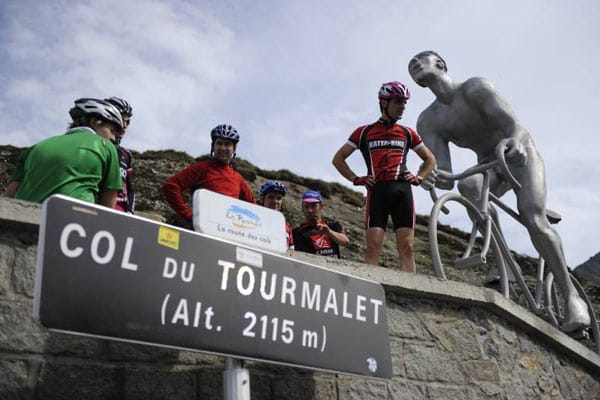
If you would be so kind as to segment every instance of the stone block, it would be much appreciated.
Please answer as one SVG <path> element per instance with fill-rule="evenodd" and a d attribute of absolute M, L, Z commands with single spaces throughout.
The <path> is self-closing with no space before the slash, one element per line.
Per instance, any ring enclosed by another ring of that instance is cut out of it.
<path fill-rule="evenodd" d="M 402 380 L 398 380 L 394 379 L 389 385 L 390 399 L 395 400 L 403 400 L 426 399 L 426 391 L 424 386 L 420 383 Z"/>
<path fill-rule="evenodd" d="M 75 400 L 84 399 L 114 399 L 122 397 L 118 390 L 117 370 L 114 366 L 110 365 L 74 362 L 56 361 L 47 361 L 42 364 L 37 384 L 36 393 L 37 398 L 44 399 L 71 399 Z"/>
<path fill-rule="evenodd" d="M 0 242 L 0 296 L 7 296 L 9 292 L 11 284 L 11 276 L 15 258 L 16 257 L 16 253 L 14 248 L 8 244 L 4 242 Z"/>
<path fill-rule="evenodd" d="M 500 383 L 500 371 L 498 366 L 496 362 L 492 360 L 470 360 L 462 363 L 463 368 L 465 372 L 469 377 L 478 382 L 485 382 Z"/>
<path fill-rule="evenodd" d="M 0 399 L 29 399 L 33 397 L 33 392 L 29 386 L 29 367 L 26 361 L 18 360 L 2 360 L 0 363 Z"/>
<path fill-rule="evenodd" d="M 272 398 L 284 400 L 293 400 L 314 399 L 317 391 L 316 384 L 311 374 L 296 374 L 292 375 L 280 376 L 271 382 Z"/>
<path fill-rule="evenodd" d="M 103 357 L 105 345 L 103 340 L 59 332 L 52 332 L 50 331 L 47 336 L 45 343 L 45 353 L 62 356 L 72 357 L 99 358 Z"/>
<path fill-rule="evenodd" d="M 46 340 L 48 335 L 47 330 L 32 318 L 32 302 L 28 300 L 26 301 L 0 301 L 0 349 L 15 352 L 44 353 Z"/>
<path fill-rule="evenodd" d="M 427 389 L 427 399 L 437 400 L 438 399 L 466 400 L 471 400 L 476 399 L 470 395 L 467 387 L 444 386 L 434 385 L 428 385 L 426 391 Z"/>
<path fill-rule="evenodd" d="M 479 333 L 475 325 L 468 320 L 463 319 L 454 321 L 428 321 L 427 327 L 440 344 L 448 351 L 455 354 L 460 360 L 467 360 L 480 359 L 482 356 L 482 350 Z"/>
<path fill-rule="evenodd" d="M 125 368 L 123 372 L 125 377 L 124 380 L 124 399 L 142 399 L 149 400 L 155 399 L 159 400 L 162 399 L 183 400 L 196 398 L 196 371 L 189 368 L 182 368 L 146 365 L 144 368 Z"/>
<path fill-rule="evenodd" d="M 203 368 L 198 370 L 196 374 L 197 384 L 197 392 L 196 399 L 223 399 L 224 396 L 223 391 L 223 368 Z M 252 390 L 254 383 L 251 377 L 251 390 Z M 251 398 L 269 398 L 267 397 L 256 397 L 252 396 Z"/>
<path fill-rule="evenodd" d="M 431 336 L 426 329 L 424 324 L 419 317 L 414 306 L 406 303 L 396 303 L 388 302 L 387 307 L 388 329 L 391 337 L 395 336 L 403 338 L 423 340 L 430 340 Z"/>
<path fill-rule="evenodd" d="M 496 360 L 498 366 L 503 372 L 511 376 L 515 376 L 515 369 L 518 367 L 520 352 L 516 351 L 519 347 L 517 335 L 512 331 L 501 325 L 496 324 L 494 328 L 490 331 L 488 335 L 482 338 L 482 346 L 484 355 L 489 358 Z"/>
<path fill-rule="evenodd" d="M 197 365 L 204 365 L 223 366 L 223 357 L 214 355 L 197 352 L 187 351 L 179 351 L 178 356 L 178 363 L 182 364 Z"/>
<path fill-rule="evenodd" d="M 433 346 L 412 343 L 404 345 L 404 357 L 403 361 L 407 378 L 423 381 L 446 382 L 451 382 L 457 384 L 463 384 L 465 379 L 461 371 L 460 363 L 453 358 L 453 354 L 436 346 Z"/>
<path fill-rule="evenodd" d="M 339 378 L 338 383 L 338 400 L 374 400 L 389 399 L 388 385 L 386 382 L 369 379 Z"/>
<path fill-rule="evenodd" d="M 503 393 L 501 384 L 499 383 L 482 382 L 476 385 L 480 392 L 484 393 L 486 397 L 492 399 L 498 398 L 500 399 Z M 475 392 L 475 387 L 470 387 L 470 392 Z M 474 394 L 469 397 L 472 398 L 478 397 Z"/>
<path fill-rule="evenodd" d="M 250 399 L 269 399 L 274 398 L 272 394 L 272 385 L 274 380 L 280 380 L 280 376 L 288 376 L 290 372 L 285 369 L 278 375 L 276 373 L 270 373 L 258 367 L 254 367 L 250 365 L 246 365 L 246 367 L 249 371 L 250 375 Z M 223 384 L 222 371 L 221 372 L 221 385 Z"/>
<path fill-rule="evenodd" d="M 390 341 L 390 350 L 392 362 L 393 376 L 406 376 L 406 370 L 403 355 L 403 346 L 404 342 L 391 336 Z"/>
<path fill-rule="evenodd" d="M 315 400 L 338 400 L 337 391 L 336 376 L 332 374 L 319 373 L 315 373 L 314 379 L 315 383 L 315 394 L 313 398 Z"/>
<path fill-rule="evenodd" d="M 107 358 L 112 361 L 158 361 L 175 364 L 179 361 L 179 350 L 164 347 L 115 341 L 107 341 Z"/>
<path fill-rule="evenodd" d="M 28 246 L 18 251 L 15 260 L 12 275 L 13 286 L 15 293 L 26 296 L 33 299 L 34 293 L 34 287 L 36 266 L 37 246 Z"/>
<path fill-rule="evenodd" d="M 504 381 L 502 384 L 502 389 L 505 400 L 541 399 L 540 393 L 536 391 L 533 387 L 527 385 L 518 378 L 510 380 Z M 568 400 L 574 400 L 574 398 Z"/>
<path fill-rule="evenodd" d="M 600 398 L 600 379 L 596 380 L 583 370 L 563 363 L 555 359 L 553 371 L 555 371 L 555 378 L 560 390 L 561 398 L 568 399 L 597 400 Z"/>

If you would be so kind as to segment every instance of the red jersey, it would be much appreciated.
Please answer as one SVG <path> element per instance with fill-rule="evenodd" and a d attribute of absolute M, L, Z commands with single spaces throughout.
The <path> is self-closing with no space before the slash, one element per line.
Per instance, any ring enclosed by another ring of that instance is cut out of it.
<path fill-rule="evenodd" d="M 408 149 L 416 149 L 423 146 L 423 141 L 416 131 L 408 127 L 396 124 L 389 126 L 384 121 L 380 120 L 375 123 L 357 128 L 350 136 L 347 143 L 355 149 L 360 149 L 367 166 L 368 174 L 374 176 L 377 181 L 395 181 L 401 179 L 402 174 L 406 169 L 406 164 Z"/>
<path fill-rule="evenodd" d="M 201 188 L 207 189 L 224 195 L 243 200 L 249 202 L 256 203 L 252 192 L 244 178 L 229 165 L 223 164 L 210 159 L 197 162 L 167 179 L 163 185 L 163 192 L 168 202 L 174 210 L 183 218 L 187 220 L 191 220 L 193 215 L 192 211 L 183 199 L 183 190 L 189 190 L 194 191 Z"/>

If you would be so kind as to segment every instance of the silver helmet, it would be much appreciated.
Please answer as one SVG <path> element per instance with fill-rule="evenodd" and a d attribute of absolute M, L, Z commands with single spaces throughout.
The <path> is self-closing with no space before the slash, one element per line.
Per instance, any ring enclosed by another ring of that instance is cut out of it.
<path fill-rule="evenodd" d="M 75 106 L 70 109 L 69 113 L 74 122 L 85 116 L 96 116 L 104 120 L 116 124 L 120 129 L 124 129 L 124 125 L 121 113 L 117 107 L 107 101 L 91 98 L 82 98 L 75 100 Z"/>

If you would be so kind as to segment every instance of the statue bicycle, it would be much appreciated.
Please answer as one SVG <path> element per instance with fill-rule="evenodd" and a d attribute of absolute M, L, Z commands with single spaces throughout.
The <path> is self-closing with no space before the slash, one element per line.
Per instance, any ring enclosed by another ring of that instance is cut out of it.
<path fill-rule="evenodd" d="M 537 265 L 534 284 L 528 284 L 523 276 L 522 269 L 511 252 L 497 220 L 490 211 L 499 209 L 523 226 L 520 214 L 502 201 L 490 191 L 489 172 L 492 168 L 500 168 L 511 186 L 518 191 L 521 185 L 511 173 L 504 158 L 505 148 L 499 146 L 496 152 L 497 158 L 493 161 L 476 165 L 456 174 L 452 174 L 445 171 L 437 171 L 438 175 L 449 181 L 457 181 L 476 174 L 483 174 L 483 182 L 482 193 L 477 205 L 457 192 L 448 192 L 438 197 L 433 187 L 430 192 L 434 202 L 429 219 L 429 237 L 430 249 L 435 275 L 441 279 L 446 279 L 444 268 L 450 265 L 458 270 L 488 263 L 488 254 L 494 259 L 499 277 L 500 291 L 505 298 L 516 297 L 519 304 L 559 328 L 565 317 L 561 290 L 554 283 L 554 277 L 551 271 L 545 271 L 545 261 L 540 255 Z M 441 213 L 448 214 L 450 210 L 445 206 L 450 203 L 456 203 L 465 208 L 472 223 L 472 227 L 467 245 L 461 255 L 454 259 L 442 260 L 439 243 L 440 239 L 437 228 Z M 595 351 L 600 354 L 600 333 L 597 320 L 590 301 L 581 285 L 570 272 L 569 276 L 578 293 L 587 305 L 590 316 L 590 326 L 571 333 L 572 337 L 592 339 L 595 344 Z M 546 209 L 546 214 L 550 223 L 558 223 L 562 217 L 556 213 Z"/>

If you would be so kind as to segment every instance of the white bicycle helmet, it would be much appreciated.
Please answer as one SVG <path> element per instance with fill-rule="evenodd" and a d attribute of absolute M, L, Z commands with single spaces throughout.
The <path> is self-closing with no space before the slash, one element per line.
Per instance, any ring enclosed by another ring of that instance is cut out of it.
<path fill-rule="evenodd" d="M 70 109 L 69 113 L 74 122 L 76 121 L 85 115 L 88 116 L 97 116 L 103 120 L 111 122 L 115 124 L 120 128 L 123 129 L 124 125 L 121 113 L 113 104 L 103 100 L 90 98 L 82 98 L 75 100 L 75 106 Z"/>

